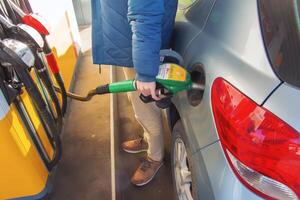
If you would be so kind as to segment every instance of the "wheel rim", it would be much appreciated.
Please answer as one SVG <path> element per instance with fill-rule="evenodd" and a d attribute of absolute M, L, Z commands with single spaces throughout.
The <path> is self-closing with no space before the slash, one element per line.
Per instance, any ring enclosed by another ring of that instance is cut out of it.
<path fill-rule="evenodd" d="M 174 171 L 175 177 L 176 187 L 179 200 L 193 200 L 192 193 L 192 183 L 191 172 L 189 168 L 187 154 L 186 148 L 184 143 L 181 138 L 177 138 L 175 142 L 174 155 L 175 167 Z"/>

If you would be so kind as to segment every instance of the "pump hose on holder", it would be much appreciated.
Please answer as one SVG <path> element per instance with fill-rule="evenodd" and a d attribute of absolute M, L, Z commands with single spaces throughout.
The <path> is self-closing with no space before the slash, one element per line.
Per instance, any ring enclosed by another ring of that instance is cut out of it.
<path fill-rule="evenodd" d="M 62 154 L 62 150 L 61 141 L 55 121 L 48 109 L 46 104 L 38 88 L 31 77 L 28 68 L 24 67 L 26 65 L 12 50 L 7 47 L 0 41 L 0 58 L 2 62 L 10 63 L 9 64 L 15 71 L 22 82 L 40 118 L 43 125 L 46 130 L 47 136 L 51 144 L 55 148 L 53 159 L 45 164 L 49 171 L 53 169 L 57 164 L 61 158 Z"/>

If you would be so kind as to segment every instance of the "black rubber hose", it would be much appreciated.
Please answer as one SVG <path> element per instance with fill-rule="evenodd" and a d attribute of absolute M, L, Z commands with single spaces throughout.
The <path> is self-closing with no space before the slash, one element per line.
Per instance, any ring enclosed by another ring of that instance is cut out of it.
<path fill-rule="evenodd" d="M 20 0 L 18 2 L 20 7 L 24 13 L 25 12 L 27 14 L 31 13 L 32 11 L 31 9 L 30 11 L 28 4 L 26 3 L 30 3 L 28 1 Z"/>
<path fill-rule="evenodd" d="M 30 12 L 28 13 L 33 13 L 32 7 L 31 6 L 28 0 L 24 0 L 26 6 L 28 11 Z"/>
<path fill-rule="evenodd" d="M 31 121 L 28 121 L 31 119 L 27 116 L 29 116 L 22 102 L 18 96 L 13 102 L 23 122 L 25 127 L 26 127 L 29 134 L 36 148 L 40 155 L 48 170 L 50 169 L 49 163 L 49 159 L 47 155 L 45 155 L 44 150 L 40 143 L 41 143 L 36 132 L 33 131 L 32 125 L 33 125 Z"/>
<path fill-rule="evenodd" d="M 61 141 L 55 121 L 50 112 L 48 111 L 47 106 L 38 88 L 29 73 L 28 67 L 12 50 L 8 48 L 0 42 L 0 58 L 3 62 L 7 62 L 11 64 L 11 67 L 13 67 L 26 89 L 35 108 L 39 115 L 41 120 L 45 126 L 47 135 L 48 138 L 55 150 L 54 153 L 54 158 L 46 165 L 50 171 L 59 161 L 61 159 L 62 153 Z"/>
<path fill-rule="evenodd" d="M 53 84 L 46 68 L 46 67 L 43 62 L 39 56 L 35 56 L 35 66 L 37 70 L 38 74 L 38 75 L 41 79 L 50 97 L 54 104 L 57 116 L 56 120 L 57 122 L 58 129 L 61 130 L 63 123 L 63 118 L 62 111 L 61 109 L 59 100 L 53 86 Z"/>
<path fill-rule="evenodd" d="M 67 109 L 68 102 L 67 101 L 67 94 L 63 79 L 62 78 L 60 74 L 58 66 L 54 56 L 50 47 L 47 40 L 45 35 L 42 35 L 42 37 L 44 41 L 44 45 L 43 49 L 45 56 L 47 59 L 47 61 L 50 60 L 50 62 L 48 62 L 50 68 L 53 74 L 55 79 L 61 90 L 62 102 L 61 108 L 62 118 L 65 114 Z M 14 25 L 20 23 L 20 19 L 19 21 L 14 11 L 11 7 L 11 6 L 7 0 L 4 0 L 5 6 L 10 17 Z M 31 7 L 28 1 L 24 1 L 23 3 L 26 4 L 26 5 L 32 13 Z M 60 128 L 62 125 L 62 119 L 59 119 Z M 54 102 L 55 104 L 56 109 L 57 107 L 56 102 Z M 53 94 L 51 94 L 54 98 L 53 92 L 50 92 Z"/>
<path fill-rule="evenodd" d="M 62 78 L 60 73 L 55 73 L 54 76 L 57 83 L 61 91 L 62 102 L 62 106 L 61 111 L 62 109 L 62 115 L 64 116 L 67 110 L 68 101 L 67 97 L 67 93 L 64 82 Z"/>
<path fill-rule="evenodd" d="M 67 96 L 70 98 L 75 100 L 84 102 L 89 101 L 95 96 L 97 95 L 101 95 L 110 93 L 109 90 L 109 84 L 105 84 L 107 85 L 98 86 L 96 89 L 90 90 L 86 96 L 83 96 L 69 92 L 67 92 Z M 62 93 L 61 89 L 59 87 L 55 86 L 54 87 L 55 91 L 61 93 Z"/>
<path fill-rule="evenodd" d="M 53 138 L 53 140 L 55 143 L 55 151 L 53 159 L 49 162 L 48 166 L 48 170 L 50 171 L 58 164 L 61 159 L 62 155 L 62 146 L 61 139 L 58 134 L 55 134 Z"/>
<path fill-rule="evenodd" d="M 21 9 L 27 14 L 33 13 L 31 6 L 28 0 L 18 0 L 18 2 L 20 6 Z"/>
<path fill-rule="evenodd" d="M 51 98 L 54 104 L 57 115 L 56 119 L 59 130 L 61 130 L 63 123 L 63 116 L 62 111 L 59 100 L 54 90 L 52 81 L 47 69 L 46 63 L 40 58 L 42 58 L 39 54 L 39 53 L 43 53 L 42 49 L 37 45 L 30 35 L 29 35 L 21 29 L 16 26 L 15 27 L 15 31 L 11 31 L 10 37 L 11 35 L 11 37 L 23 42 L 24 43 L 28 44 L 28 45 L 33 53 L 34 53 L 35 59 L 34 67 L 37 69 L 37 73 L 45 87 Z"/>
<path fill-rule="evenodd" d="M 67 93 L 64 82 L 61 75 L 59 71 L 59 68 L 57 62 L 49 45 L 45 35 L 43 35 L 44 44 L 43 51 L 47 60 L 49 66 L 52 72 L 57 83 L 60 88 L 62 99 L 62 112 L 63 116 L 64 116 L 67 110 L 68 103 L 67 94 Z"/>
<path fill-rule="evenodd" d="M 23 77 L 20 79 L 24 79 L 27 81 L 22 81 L 31 99 L 33 104 L 41 118 L 41 119 L 46 127 L 47 130 L 49 130 L 50 134 L 46 134 L 48 138 L 55 150 L 53 159 L 48 163 L 48 169 L 50 170 L 58 163 L 61 158 L 62 154 L 61 140 L 60 139 L 59 132 L 57 128 L 56 124 L 52 116 L 48 110 L 43 98 L 38 89 L 27 70 L 24 70 L 24 72 L 18 73 L 20 77 Z"/>
<path fill-rule="evenodd" d="M 6 10 L 9 16 L 9 17 L 13 23 L 13 24 L 17 24 L 21 22 L 20 21 L 17 17 L 10 4 L 7 0 L 3 0 Z"/>

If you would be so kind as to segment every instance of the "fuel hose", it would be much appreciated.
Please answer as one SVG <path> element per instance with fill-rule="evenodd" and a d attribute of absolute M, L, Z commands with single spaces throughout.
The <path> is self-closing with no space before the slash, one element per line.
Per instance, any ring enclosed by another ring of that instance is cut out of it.
<path fill-rule="evenodd" d="M 2 62 L 9 63 L 17 73 L 25 88 L 40 118 L 43 125 L 46 130 L 47 136 L 52 145 L 54 149 L 54 154 L 53 159 L 45 164 L 49 171 L 53 169 L 57 164 L 61 158 L 62 154 L 62 150 L 61 141 L 55 121 L 48 109 L 46 104 L 37 86 L 30 75 L 25 63 L 10 49 L 5 46 L 1 41 L 0 44 L 0 58 Z"/>
<path fill-rule="evenodd" d="M 46 35 L 42 35 L 44 42 L 44 46 L 43 51 L 44 53 L 48 64 L 60 89 L 61 93 L 62 100 L 62 104 L 61 111 L 62 109 L 62 114 L 65 115 L 67 109 L 68 101 L 67 97 L 67 93 L 64 82 L 60 73 L 59 67 L 56 59 L 46 39 Z"/>
<path fill-rule="evenodd" d="M 6 11 L 9 16 L 9 17 L 14 24 L 16 24 L 20 23 L 20 21 L 17 17 L 17 16 L 13 10 L 10 4 L 7 0 L 3 0 L 5 8 L 6 8 Z"/>
<path fill-rule="evenodd" d="M 40 56 L 35 53 L 34 52 L 35 58 L 35 63 L 34 67 L 36 68 L 38 75 L 42 81 L 54 105 L 56 113 L 56 118 L 58 129 L 61 130 L 63 123 L 63 118 L 62 111 L 61 109 L 59 100 L 57 95 L 54 89 L 53 84 L 47 69 Z"/>
<path fill-rule="evenodd" d="M 5 0 L 6 4 L 5 5 L 9 11 L 8 13 L 10 18 L 14 18 L 12 20 L 14 24 L 18 24 L 19 18 L 25 24 L 32 27 L 38 31 L 41 35 L 43 39 L 44 43 L 43 52 L 46 58 L 49 67 L 53 75 L 56 82 L 60 88 L 61 93 L 62 103 L 61 107 L 62 115 L 64 116 L 66 112 L 68 103 L 67 94 L 67 93 L 63 79 L 61 75 L 57 61 L 54 55 L 46 38 L 47 35 L 49 35 L 49 32 L 47 28 L 43 23 L 31 16 L 32 12 L 32 10 L 30 4 L 28 0 L 20 0 L 22 4 L 26 5 L 27 11 L 29 11 L 29 13 L 24 12 L 24 11 L 11 1 L 9 0 Z"/>
<path fill-rule="evenodd" d="M 29 32 L 27 32 L 18 26 L 9 23 L 9 21 L 0 14 L 0 21 L 1 25 L 5 27 L 4 34 L 9 37 L 13 38 L 24 43 L 28 45 L 34 55 L 35 59 L 34 67 L 39 80 L 41 80 L 40 84 L 42 88 L 41 89 L 45 88 L 51 99 L 47 99 L 48 94 L 47 96 L 44 92 L 48 107 L 52 112 L 52 101 L 55 108 L 55 114 L 53 111 L 52 113 L 56 120 L 59 130 L 61 130 L 63 123 L 63 116 L 62 111 L 58 97 L 54 90 L 52 81 L 48 71 L 47 65 L 44 61 L 44 57 L 42 47 L 39 42 L 32 37 Z M 39 40 L 42 40 L 41 35 Z"/>
<path fill-rule="evenodd" d="M 20 77 L 22 77 L 24 85 L 34 105 L 40 117 L 42 123 L 45 127 L 47 135 L 47 136 L 53 147 L 55 149 L 53 158 L 50 162 L 46 163 L 46 165 L 49 171 L 53 169 L 57 164 L 61 158 L 62 154 L 61 140 L 59 134 L 56 124 L 52 116 L 48 110 L 47 109 L 46 103 L 44 102 L 43 98 L 33 80 L 28 72 L 24 71 L 24 73 L 18 73 Z"/>
<path fill-rule="evenodd" d="M 102 85 L 99 86 L 94 89 L 90 90 L 87 95 L 83 96 L 74 93 L 68 92 L 66 93 L 67 97 L 79 101 L 84 101 L 82 102 L 90 101 L 94 96 L 99 95 L 107 94 L 112 93 L 116 93 L 127 92 L 136 91 L 136 89 L 135 80 L 127 80 L 123 81 L 120 81 L 120 82 Z M 53 86 L 56 91 L 57 92 L 62 93 L 61 88 L 57 86 Z"/>
<path fill-rule="evenodd" d="M 27 14 L 32 12 L 31 6 L 30 5 L 28 1 L 29 0 L 18 0 L 18 2 L 20 6 L 21 9 L 26 13 L 27 13 Z"/>

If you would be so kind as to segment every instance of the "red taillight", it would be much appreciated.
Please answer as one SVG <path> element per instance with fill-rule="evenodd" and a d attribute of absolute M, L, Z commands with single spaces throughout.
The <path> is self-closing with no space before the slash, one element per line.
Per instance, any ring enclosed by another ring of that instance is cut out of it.
<path fill-rule="evenodd" d="M 47 22 L 40 16 L 36 14 L 29 14 L 31 15 L 26 15 L 23 17 L 22 18 L 23 23 L 24 23 L 29 26 L 30 26 L 38 31 L 40 34 L 45 35 L 49 35 L 49 31 L 48 29 L 49 25 L 47 25 Z"/>
<path fill-rule="evenodd" d="M 258 105 L 227 82 L 223 78 L 219 78 L 214 81 L 212 88 L 212 106 L 217 129 L 224 152 L 233 170 L 242 183 L 257 194 L 265 198 L 284 199 L 297 199 L 300 194 L 300 136 L 297 131 L 266 109 Z"/>

